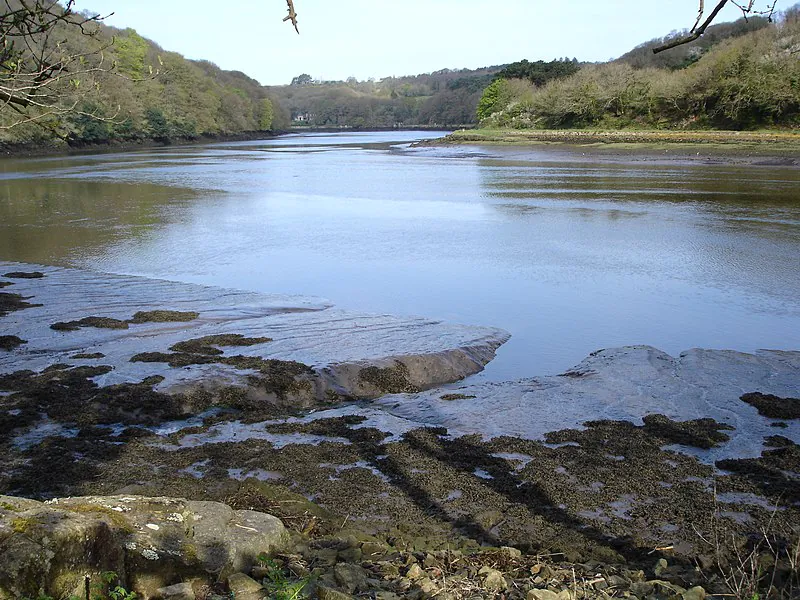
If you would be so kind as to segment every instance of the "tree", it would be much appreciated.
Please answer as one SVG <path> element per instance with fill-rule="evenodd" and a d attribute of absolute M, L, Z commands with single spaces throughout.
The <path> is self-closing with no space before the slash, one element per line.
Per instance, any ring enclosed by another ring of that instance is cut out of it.
<path fill-rule="evenodd" d="M 275 115 L 273 104 L 269 98 L 263 98 L 261 106 L 261 115 L 259 121 L 259 128 L 263 131 L 271 131 L 273 127 L 273 123 Z"/>
<path fill-rule="evenodd" d="M 0 11 L 0 108 L 17 114 L 2 127 L 7 129 L 26 122 L 36 122 L 46 125 L 52 118 L 69 114 L 100 118 L 100 115 L 86 110 L 86 96 L 95 86 L 94 75 L 112 67 L 104 62 L 103 45 L 94 45 L 90 51 L 75 51 L 65 38 L 74 31 L 91 39 L 97 35 L 97 23 L 103 19 L 99 16 L 75 13 L 73 0 L 67 0 L 63 6 L 56 0 L 4 0 L 5 6 Z M 63 103 L 68 90 L 71 102 Z"/>
<path fill-rule="evenodd" d="M 313 82 L 313 78 L 308 74 L 304 73 L 293 78 L 290 85 L 294 86 L 303 85 L 308 85 Z"/>

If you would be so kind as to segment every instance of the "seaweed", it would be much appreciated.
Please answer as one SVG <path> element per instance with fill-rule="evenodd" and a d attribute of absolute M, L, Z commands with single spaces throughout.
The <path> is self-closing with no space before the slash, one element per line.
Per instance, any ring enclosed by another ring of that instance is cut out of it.
<path fill-rule="evenodd" d="M 45 274 L 37 271 L 33 272 L 25 272 L 18 271 L 14 272 L 10 272 L 3 275 L 7 278 L 28 279 L 33 279 L 44 278 Z"/>
<path fill-rule="evenodd" d="M 745 394 L 739 398 L 757 409 L 760 415 L 774 419 L 790 420 L 795 419 L 800 419 L 800 399 L 794 398 L 781 398 L 774 395 L 757 392 Z"/>
<path fill-rule="evenodd" d="M 213 346 L 232 347 L 246 347 L 271 342 L 271 338 L 265 337 L 249 338 L 239 334 L 218 334 L 192 339 L 177 343 L 169 349 L 175 352 L 180 352 L 207 355 L 220 355 L 224 353 Z"/>
<path fill-rule="evenodd" d="M 27 343 L 27 341 L 13 335 L 5 335 L 0 337 L 0 350 L 10 351 L 14 349 L 19 346 Z"/>
<path fill-rule="evenodd" d="M 395 367 L 388 367 L 382 368 L 375 366 L 366 367 L 360 371 L 359 376 L 362 382 L 370 383 L 381 391 L 387 393 L 412 393 L 420 391 L 417 387 L 412 384 L 408 379 L 409 373 L 407 366 L 400 361 L 396 361 Z"/>
<path fill-rule="evenodd" d="M 109 329 L 129 329 L 128 322 L 108 317 L 89 316 L 76 321 L 64 322 L 58 322 L 50 326 L 51 329 L 58 331 L 76 331 L 82 328 L 89 327 Z"/>
<path fill-rule="evenodd" d="M 39 304 L 24 302 L 32 297 L 25 297 L 19 294 L 4 292 L 0 292 L 0 317 L 5 316 L 12 312 L 28 308 L 39 307 L 43 305 Z"/>
<path fill-rule="evenodd" d="M 154 310 L 152 311 L 140 311 L 135 313 L 133 317 L 128 322 L 133 324 L 152 323 L 183 322 L 188 322 L 197 319 L 200 313 L 191 311 L 186 312 L 167 310 Z"/>

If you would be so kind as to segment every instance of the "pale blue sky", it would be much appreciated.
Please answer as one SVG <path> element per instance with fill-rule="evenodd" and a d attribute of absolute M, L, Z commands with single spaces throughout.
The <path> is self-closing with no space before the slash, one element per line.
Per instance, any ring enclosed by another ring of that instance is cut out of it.
<path fill-rule="evenodd" d="M 585 61 L 599 61 L 615 57 L 644 41 L 691 26 L 697 10 L 698 0 L 423 0 L 295 0 L 302 34 L 298 36 L 288 23 L 281 23 L 286 7 L 285 0 L 228 0 L 224 2 L 204 0 L 77 0 L 77 8 L 115 14 L 106 22 L 117 27 L 131 27 L 168 50 L 179 52 L 190 58 L 210 60 L 223 68 L 241 70 L 266 85 L 288 84 L 295 75 L 306 72 L 319 79 L 375 78 L 428 72 L 444 68 L 471 68 L 512 62 L 523 58 L 547 60 L 566 56 Z M 725 10 L 719 20 L 733 20 L 740 14 L 733 6 Z M 796 0 L 778 0 L 779 10 L 793 5 Z"/>

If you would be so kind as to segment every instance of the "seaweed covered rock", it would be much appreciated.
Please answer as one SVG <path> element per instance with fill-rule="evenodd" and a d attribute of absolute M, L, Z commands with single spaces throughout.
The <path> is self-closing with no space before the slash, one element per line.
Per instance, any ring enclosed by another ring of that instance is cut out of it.
<path fill-rule="evenodd" d="M 193 578 L 211 583 L 252 567 L 260 554 L 279 551 L 286 542 L 287 534 L 280 520 L 268 514 L 244 510 L 235 510 L 221 503 L 129 496 L 68 498 L 43 503 L 0 495 L 0 598 L 35 597 L 43 592 L 52 597 L 82 596 L 88 575 L 91 583 L 100 582 L 102 573 L 115 572 L 122 586 L 144 598 L 156 597 L 159 589 Z"/>

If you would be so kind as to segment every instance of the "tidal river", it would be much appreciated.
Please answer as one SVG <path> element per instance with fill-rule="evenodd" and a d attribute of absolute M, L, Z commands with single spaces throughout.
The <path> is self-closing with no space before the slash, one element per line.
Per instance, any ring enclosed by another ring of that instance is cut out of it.
<path fill-rule="evenodd" d="M 502 327 L 513 335 L 479 379 L 500 380 L 563 372 L 596 349 L 645 343 L 674 354 L 694 346 L 752 351 L 758 348 L 800 349 L 800 168 L 735 164 L 728 161 L 679 160 L 554 147 L 411 147 L 411 143 L 431 133 L 396 132 L 293 135 L 266 141 L 227 143 L 64 158 L 6 159 L 0 162 L 0 259 L 68 266 L 258 291 L 322 296 L 347 309 L 439 318 L 454 322 Z"/>

